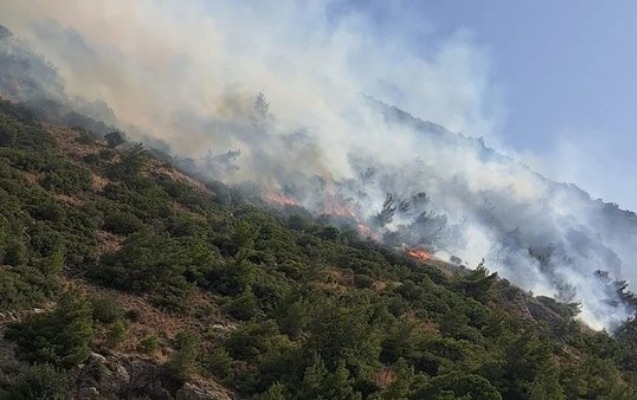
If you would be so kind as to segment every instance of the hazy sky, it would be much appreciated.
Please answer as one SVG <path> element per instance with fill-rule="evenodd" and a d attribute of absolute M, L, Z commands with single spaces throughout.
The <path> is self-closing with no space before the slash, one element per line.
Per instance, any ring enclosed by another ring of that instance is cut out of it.
<path fill-rule="evenodd" d="M 551 0 L 517 1 L 505 0 L 334 0 L 265 2 L 242 0 L 231 2 L 200 0 L 174 2 L 162 0 L 93 2 L 81 1 L 12 0 L 0 3 L 0 13 L 19 34 L 28 34 L 28 24 L 18 23 L 28 13 L 58 20 L 62 27 L 70 26 L 85 33 L 96 27 L 86 40 L 95 41 L 105 23 L 110 25 L 105 35 L 117 38 L 106 46 L 120 45 L 135 53 L 150 52 L 149 58 L 169 53 L 167 47 L 175 54 L 185 45 L 172 37 L 185 38 L 187 50 L 204 58 L 201 64 L 209 69 L 222 65 L 211 50 L 222 36 L 226 58 L 232 61 L 231 72 L 240 77 L 252 74 L 258 83 L 261 76 L 257 66 L 267 64 L 270 75 L 295 73 L 316 82 L 331 82 L 371 94 L 424 118 L 469 135 L 486 137 L 486 143 L 517 157 L 551 179 L 576 183 L 593 195 L 637 211 L 637 189 L 632 181 L 637 172 L 637 109 L 637 24 L 637 1 Z M 272 87 L 262 87 L 275 101 L 284 90 L 312 93 L 298 83 L 284 87 L 275 81 Z M 156 43 L 146 34 L 164 25 L 174 33 Z M 40 51 L 56 63 L 55 48 L 40 35 Z M 255 59 L 243 71 L 236 68 L 237 60 Z M 76 64 L 72 74 L 83 75 L 88 70 Z M 139 28 L 131 33 L 119 28 L 131 25 Z M 152 48 L 135 48 L 136 42 Z M 85 81 L 74 89 L 86 88 Z"/>
<path fill-rule="evenodd" d="M 568 1 L 450 0 L 440 1 L 403 1 L 398 12 L 413 25 L 420 23 L 429 37 L 438 35 L 443 37 L 460 32 L 484 53 L 489 65 L 492 96 L 497 97 L 497 122 L 495 130 L 503 145 L 525 157 L 525 161 L 553 179 L 576 183 L 596 197 L 618 203 L 622 207 L 637 210 L 637 188 L 633 180 L 637 172 L 637 38 L 637 2 L 628 0 L 608 2 L 588 0 Z M 400 19 L 378 6 L 373 12 L 380 29 L 401 29 Z M 357 1 L 351 6 L 359 9 L 368 7 L 369 2 Z"/>

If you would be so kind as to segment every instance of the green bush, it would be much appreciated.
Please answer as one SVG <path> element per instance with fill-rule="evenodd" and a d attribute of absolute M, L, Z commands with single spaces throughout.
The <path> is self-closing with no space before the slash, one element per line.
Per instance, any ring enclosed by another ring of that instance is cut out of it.
<path fill-rule="evenodd" d="M 68 394 L 71 384 L 71 378 L 66 372 L 55 369 L 51 364 L 35 364 L 19 375 L 9 389 L 5 399 L 10 400 L 34 400 L 38 399 L 47 400 L 65 400 L 69 398 Z"/>
<path fill-rule="evenodd" d="M 135 215 L 129 212 L 116 212 L 107 214 L 104 218 L 103 229 L 116 234 L 128 235 L 138 231 L 143 228 L 143 222 Z"/>
<path fill-rule="evenodd" d="M 186 377 L 194 373 L 197 367 L 196 361 L 198 356 L 200 343 L 199 337 L 191 332 L 181 331 L 176 336 L 175 341 L 176 347 L 176 351 L 167 363 L 167 367 L 174 373 L 179 376 Z"/>
<path fill-rule="evenodd" d="M 18 346 L 16 352 L 19 358 L 33 363 L 40 362 L 47 362 L 59 367 L 70 368 L 86 360 L 90 354 L 89 345 L 94 335 L 93 331 L 90 304 L 76 292 L 70 291 L 63 294 L 54 310 L 49 312 L 32 315 L 20 322 L 9 325 L 5 333 L 5 337 L 16 342 Z"/>
<path fill-rule="evenodd" d="M 106 337 L 107 342 L 112 346 L 116 346 L 121 343 L 122 343 L 125 337 L 126 332 L 127 328 L 123 321 L 116 321 L 107 332 Z"/>
<path fill-rule="evenodd" d="M 157 336 L 155 335 L 150 335 L 146 337 L 140 342 L 140 347 L 144 352 L 151 353 L 158 349 L 159 345 L 159 340 Z"/>
<path fill-rule="evenodd" d="M 6 267 L 0 271 L 0 299 L 0 312 L 8 310 L 15 310 L 38 306 L 44 303 L 58 293 L 59 287 L 59 283 L 57 279 L 44 275 L 38 268 L 27 266 L 21 266 L 17 267 Z"/>
<path fill-rule="evenodd" d="M 123 311 L 113 297 L 108 295 L 92 295 L 89 299 L 92 311 L 93 320 L 102 323 L 111 323 L 115 322 L 121 318 L 123 314 Z"/>
<path fill-rule="evenodd" d="M 19 240 L 13 239 L 6 245 L 3 263 L 6 265 L 17 266 L 25 265 L 28 261 L 27 256 L 27 249 L 24 243 Z"/>
<path fill-rule="evenodd" d="M 240 320 L 248 320 L 257 316 L 260 312 L 257 300 L 252 291 L 248 289 L 244 293 L 227 303 L 224 307 L 225 311 L 233 317 Z"/>
<path fill-rule="evenodd" d="M 367 289 L 372 288 L 374 284 L 374 279 L 366 275 L 360 274 L 356 274 L 354 277 L 354 282 L 357 287 L 361 289 Z"/>
<path fill-rule="evenodd" d="M 222 379 L 226 378 L 231 374 L 233 366 L 233 360 L 225 349 L 226 348 L 221 347 L 221 348 L 216 349 L 207 356 L 205 360 L 205 364 L 210 373 Z"/>

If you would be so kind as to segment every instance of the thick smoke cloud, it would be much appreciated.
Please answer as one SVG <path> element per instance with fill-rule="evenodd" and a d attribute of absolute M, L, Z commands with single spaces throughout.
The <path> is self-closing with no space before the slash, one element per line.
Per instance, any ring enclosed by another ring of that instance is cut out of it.
<path fill-rule="evenodd" d="M 613 279 L 637 280 L 637 274 L 627 267 L 637 252 L 635 216 L 591 199 L 574 187 L 552 183 L 521 165 L 485 147 L 482 141 L 451 133 L 461 131 L 488 137 L 497 121 L 497 103 L 491 98 L 497 91 L 489 79 L 485 50 L 473 45 L 467 33 L 440 39 L 409 19 L 409 9 L 384 8 L 386 25 L 400 24 L 401 30 L 380 29 L 374 13 L 364 13 L 342 1 L 320 2 L 281 1 L 271 2 L 146 1 L 120 2 L 32 0 L 2 2 L 0 12 L 9 27 L 59 68 L 68 95 L 109 104 L 121 127 L 165 144 L 173 155 L 192 158 L 192 166 L 202 175 L 232 183 L 253 182 L 266 193 L 281 194 L 318 213 L 328 212 L 364 225 L 388 244 L 422 247 L 474 267 L 484 258 L 488 267 L 530 291 L 582 304 L 582 318 L 595 328 L 610 328 L 633 312 L 621 302 L 613 286 Z M 385 103 L 395 104 L 449 129 L 420 120 Z"/>

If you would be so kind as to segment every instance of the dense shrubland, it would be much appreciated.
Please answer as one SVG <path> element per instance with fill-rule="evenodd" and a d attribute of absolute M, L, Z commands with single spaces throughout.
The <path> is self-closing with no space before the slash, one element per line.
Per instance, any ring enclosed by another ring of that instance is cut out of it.
<path fill-rule="evenodd" d="M 32 365 L 6 391 L 8 398 L 31 398 L 29 393 L 50 391 L 51 399 L 63 392 L 76 364 L 86 361 L 98 330 L 106 330 L 107 343 L 115 348 L 127 336 L 127 323 L 141 317 L 132 310 L 124 312 L 112 298 L 88 295 L 68 285 L 70 278 L 145 298 L 164 313 L 199 317 L 190 300 L 203 292 L 234 329 L 220 331 L 197 324 L 186 326 L 170 342 L 174 351 L 165 366 L 180 380 L 196 375 L 217 380 L 244 397 L 268 399 L 304 398 L 347 399 L 635 399 L 637 395 L 637 334 L 632 321 L 620 329 L 617 338 L 588 330 L 573 319 L 577 307 L 529 296 L 481 266 L 472 271 L 449 271 L 418 263 L 400 253 L 363 239 L 353 230 L 334 228 L 326 218 L 315 220 L 301 210 L 270 211 L 238 190 L 213 182 L 200 187 L 166 173 L 167 167 L 139 145 L 125 143 L 121 134 L 104 138 L 77 129 L 74 137 L 78 144 L 93 149 L 86 155 L 63 154 L 52 137 L 29 112 L 6 102 L 0 102 L 0 313 L 43 308 L 6 327 L 5 338 L 17 344 L 16 356 Z M 161 326 L 158 331 L 139 340 L 141 353 L 152 353 L 160 346 Z M 530 302 L 544 313 L 528 313 Z"/>

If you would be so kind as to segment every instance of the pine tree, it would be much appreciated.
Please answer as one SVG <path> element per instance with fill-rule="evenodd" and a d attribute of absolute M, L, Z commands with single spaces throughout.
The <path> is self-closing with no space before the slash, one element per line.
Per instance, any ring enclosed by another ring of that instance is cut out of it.
<path fill-rule="evenodd" d="M 90 343 L 94 334 L 92 323 L 92 314 L 90 306 L 83 296 L 75 290 L 71 290 L 64 293 L 61 297 L 56 308 L 51 312 L 33 315 L 21 322 L 10 325 L 5 334 L 8 339 L 13 340 L 18 344 L 17 354 L 21 358 L 31 362 L 47 362 L 57 366 L 67 368 L 75 366 L 88 358 L 90 354 Z"/>

